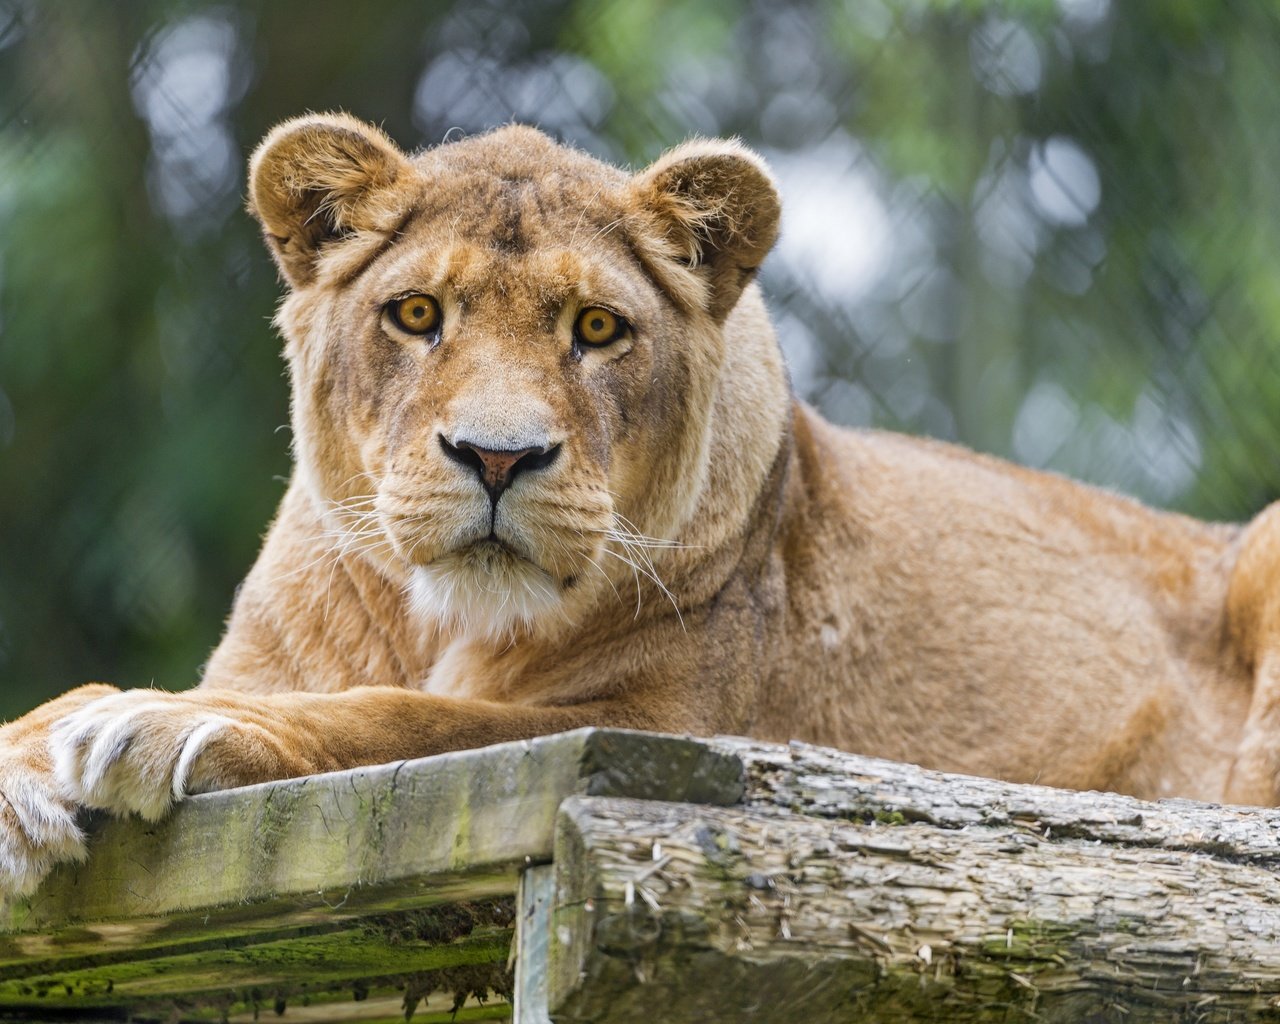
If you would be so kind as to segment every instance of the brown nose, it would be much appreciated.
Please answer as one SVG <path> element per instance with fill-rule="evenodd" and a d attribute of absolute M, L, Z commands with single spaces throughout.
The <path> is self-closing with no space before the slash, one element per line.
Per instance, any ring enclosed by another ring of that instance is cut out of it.
<path fill-rule="evenodd" d="M 446 456 L 460 464 L 474 469 L 495 505 L 503 491 L 509 487 L 518 473 L 542 468 L 550 465 L 559 454 L 561 445 L 515 449 L 490 449 L 464 439 L 451 442 L 443 436 L 439 435 L 441 447 Z"/>

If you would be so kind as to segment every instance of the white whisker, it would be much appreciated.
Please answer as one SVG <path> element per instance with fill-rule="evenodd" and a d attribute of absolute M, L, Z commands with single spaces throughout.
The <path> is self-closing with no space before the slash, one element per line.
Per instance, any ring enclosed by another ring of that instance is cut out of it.
<path fill-rule="evenodd" d="M 673 541 L 664 541 L 654 538 L 648 538 L 634 531 L 634 526 L 619 513 L 615 512 L 616 521 L 633 527 L 629 530 L 615 528 L 601 532 L 606 538 L 619 546 L 625 554 L 620 554 L 606 546 L 602 551 L 631 566 L 637 587 L 637 617 L 640 611 L 641 596 L 640 573 L 649 578 L 671 604 L 684 630 L 685 626 L 678 603 L 670 590 L 659 575 L 647 548 L 661 549 L 686 546 Z"/>

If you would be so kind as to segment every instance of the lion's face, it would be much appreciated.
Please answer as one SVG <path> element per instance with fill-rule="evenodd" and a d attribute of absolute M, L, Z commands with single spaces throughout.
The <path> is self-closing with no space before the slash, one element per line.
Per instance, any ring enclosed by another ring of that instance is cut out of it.
<path fill-rule="evenodd" d="M 650 544 L 676 536 L 704 481 L 711 405 L 724 360 L 720 324 L 773 237 L 751 248 L 746 223 L 717 196 L 712 210 L 678 161 L 635 178 L 522 128 L 508 128 L 407 159 L 376 132 L 351 120 L 311 119 L 278 128 L 254 157 L 253 201 L 292 289 L 277 318 L 289 342 L 296 458 L 337 546 L 369 558 L 406 586 L 416 610 L 447 628 L 494 637 L 570 622 L 604 589 L 646 567 Z M 774 194 L 755 162 L 730 146 L 719 152 L 721 188 L 748 176 Z M 729 226 L 739 238 L 735 261 L 707 259 L 708 240 Z"/>

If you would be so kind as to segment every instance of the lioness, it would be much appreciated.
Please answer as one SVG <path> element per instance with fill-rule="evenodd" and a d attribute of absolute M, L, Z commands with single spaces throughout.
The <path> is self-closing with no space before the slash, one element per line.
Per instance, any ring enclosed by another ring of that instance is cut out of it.
<path fill-rule="evenodd" d="M 0 731 L 0 888 L 28 892 L 56 861 L 84 855 L 77 804 L 156 817 L 186 794 L 511 740 L 587 725 L 805 740 L 957 771 L 1063 786 L 1262 803 L 1277 801 L 1280 530 L 1273 512 L 1244 527 L 1208 525 L 938 442 L 833 428 L 794 397 L 754 276 L 777 236 L 780 198 L 764 162 L 737 142 L 690 141 L 633 175 L 516 125 L 407 157 L 376 128 L 340 114 L 297 118 L 272 130 L 250 161 L 249 203 L 289 289 L 277 316 L 291 373 L 295 474 L 198 689 L 180 694 L 85 685 Z"/>

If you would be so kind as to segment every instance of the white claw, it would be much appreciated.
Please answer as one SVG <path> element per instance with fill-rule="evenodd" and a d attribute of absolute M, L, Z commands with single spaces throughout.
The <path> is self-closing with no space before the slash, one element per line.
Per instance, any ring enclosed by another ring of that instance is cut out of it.
<path fill-rule="evenodd" d="M 183 703 L 179 696 L 137 689 L 109 695 L 86 704 L 59 721 L 51 730 L 50 748 L 55 774 L 64 796 L 77 803 L 118 813 L 135 812 L 152 821 L 164 815 L 175 801 L 186 796 L 194 763 L 215 736 L 235 724 L 230 718 Z"/>
<path fill-rule="evenodd" d="M 172 776 L 171 792 L 174 800 L 180 800 L 191 794 L 188 790 L 192 767 L 196 759 L 218 734 L 235 725 L 233 720 L 224 716 L 213 714 L 207 714 L 201 717 L 200 723 L 188 736 L 184 743 Z"/>

